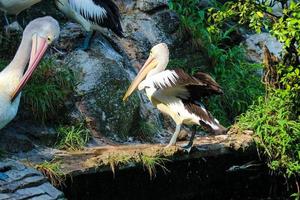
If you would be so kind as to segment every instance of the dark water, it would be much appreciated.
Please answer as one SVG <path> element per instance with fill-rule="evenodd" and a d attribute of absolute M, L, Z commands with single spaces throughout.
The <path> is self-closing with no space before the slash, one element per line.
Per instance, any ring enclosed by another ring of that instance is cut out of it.
<path fill-rule="evenodd" d="M 243 164 L 254 158 L 228 155 L 216 158 L 212 157 L 204 159 L 194 159 L 187 161 L 178 161 L 169 163 L 165 166 L 170 170 L 166 173 L 162 170 L 158 169 L 156 177 L 151 180 L 147 171 L 141 167 L 128 169 L 116 172 L 114 179 L 112 172 L 104 172 L 77 176 L 67 181 L 67 188 L 63 188 L 68 199 L 74 200 L 79 199 L 87 200 L 91 199 L 111 200 L 120 199 L 124 200 L 128 199 L 132 200 L 137 199 L 173 199 L 187 200 L 210 199 L 238 200 L 241 199 L 287 199 L 286 188 L 283 179 L 269 175 L 267 168 L 263 166 L 250 170 L 245 170 L 234 172 L 226 172 L 226 170 L 233 165 Z"/>

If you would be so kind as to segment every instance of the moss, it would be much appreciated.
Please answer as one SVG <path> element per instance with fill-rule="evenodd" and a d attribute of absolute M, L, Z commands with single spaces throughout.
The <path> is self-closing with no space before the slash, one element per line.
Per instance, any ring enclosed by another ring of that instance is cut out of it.
<path fill-rule="evenodd" d="M 119 68 L 121 67 L 117 67 L 115 62 L 108 62 L 104 64 L 100 82 L 99 83 L 99 87 L 95 88 L 94 92 L 83 98 L 90 102 L 89 105 L 89 109 L 92 110 L 92 114 L 97 117 L 102 124 L 98 126 L 101 132 L 108 136 L 112 136 L 112 133 L 123 139 L 127 137 L 132 135 L 130 131 L 135 124 L 139 122 L 138 115 L 139 111 L 140 101 L 138 96 L 135 92 L 127 102 L 123 102 L 122 98 L 130 83 L 126 76 L 124 76 L 125 70 Z M 94 104 L 93 99 L 96 99 Z"/>
<path fill-rule="evenodd" d="M 99 170 L 100 169 L 107 166 L 111 168 L 114 174 L 117 168 L 125 167 L 133 165 L 139 165 L 145 168 L 148 172 L 151 178 L 155 175 L 157 166 L 158 167 L 165 171 L 168 171 L 166 167 L 165 168 L 165 163 L 171 161 L 167 158 L 172 156 L 178 152 L 178 148 L 174 146 L 170 148 L 165 149 L 160 147 L 154 147 L 142 149 L 136 149 L 130 150 L 126 149 L 126 151 L 118 150 L 113 150 L 87 160 L 85 163 L 85 167 L 93 167 L 97 166 Z"/>

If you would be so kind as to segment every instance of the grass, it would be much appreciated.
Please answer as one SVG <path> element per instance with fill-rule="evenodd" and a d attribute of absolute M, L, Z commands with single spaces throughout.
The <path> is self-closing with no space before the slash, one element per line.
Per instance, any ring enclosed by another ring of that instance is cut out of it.
<path fill-rule="evenodd" d="M 24 105 L 23 107 L 30 110 L 35 119 L 42 122 L 56 120 L 56 121 L 60 120 L 63 116 L 62 112 L 65 108 L 65 102 L 74 90 L 75 82 L 75 74 L 64 65 L 62 65 L 53 58 L 44 58 L 41 62 L 37 70 L 32 77 L 28 84 L 24 89 L 23 93 L 24 95 L 22 99 Z"/>
<path fill-rule="evenodd" d="M 65 176 L 61 169 L 61 163 L 56 161 L 44 161 L 43 163 L 35 165 L 34 166 L 37 170 L 41 171 L 42 174 L 47 177 L 51 184 L 57 187 L 61 186 L 64 182 L 65 180 Z"/>
<path fill-rule="evenodd" d="M 145 155 L 141 155 L 141 161 L 143 164 L 143 166 L 147 168 L 150 178 L 151 180 L 153 176 L 154 177 L 155 177 L 157 172 L 156 167 L 159 166 L 164 172 L 168 172 L 169 171 L 165 166 L 165 162 L 171 161 L 165 158 L 160 157 L 156 157 Z"/>
<path fill-rule="evenodd" d="M 116 169 L 121 167 L 140 166 L 147 170 L 151 179 L 156 176 L 157 168 L 161 168 L 164 172 L 168 172 L 168 170 L 165 166 L 166 162 L 171 161 L 167 158 L 172 156 L 176 153 L 178 149 L 174 148 L 164 149 L 160 147 L 150 147 L 152 148 L 138 149 L 134 149 L 126 151 L 118 150 L 113 149 L 87 160 L 84 164 L 88 167 L 93 167 L 97 166 L 100 169 L 107 166 L 111 168 L 111 169 L 115 177 Z"/>
<path fill-rule="evenodd" d="M 268 165 L 271 169 L 280 173 L 286 176 L 289 178 L 293 176 L 300 176 L 300 119 L 294 119 L 290 117 L 293 115 L 293 110 L 290 109 L 292 102 L 289 92 L 282 90 L 273 91 L 268 98 L 260 98 L 257 103 L 252 106 L 247 112 L 239 117 L 238 126 L 242 129 L 251 129 L 255 131 L 257 137 L 256 142 L 262 152 L 266 157 Z"/>
<path fill-rule="evenodd" d="M 82 123 L 79 124 L 71 126 L 61 126 L 57 129 L 58 137 L 56 145 L 59 149 L 69 150 L 73 151 L 82 149 L 87 143 L 89 141 L 90 137 L 90 131 L 85 127 L 86 126 Z"/>

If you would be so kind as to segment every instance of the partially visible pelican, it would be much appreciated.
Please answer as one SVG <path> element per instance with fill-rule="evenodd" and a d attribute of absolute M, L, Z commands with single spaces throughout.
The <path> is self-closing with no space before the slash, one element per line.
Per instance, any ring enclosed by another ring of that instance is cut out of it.
<path fill-rule="evenodd" d="M 20 104 L 21 91 L 30 78 L 37 67 L 48 47 L 52 42 L 58 38 L 60 31 L 59 25 L 57 21 L 50 16 L 36 19 L 30 22 L 27 26 L 24 31 L 22 40 L 20 45 L 14 58 L 8 66 L 4 70 L 0 72 L 0 129 L 7 125 L 16 115 L 18 110 L 19 102 Z M 24 73 L 26 66 L 29 61 L 29 64 L 25 73 Z"/>
<path fill-rule="evenodd" d="M 9 22 L 6 15 L 14 15 L 16 16 L 24 10 L 29 8 L 33 5 L 40 2 L 42 0 L 0 0 L 0 10 L 4 11 L 6 23 L 9 24 Z"/>
<path fill-rule="evenodd" d="M 166 70 L 169 60 L 169 50 L 166 44 L 162 43 L 153 47 L 151 51 L 148 59 L 128 89 L 123 99 L 125 101 L 138 86 L 138 90 L 145 90 L 149 99 L 155 107 L 162 112 L 170 116 L 176 122 L 176 130 L 167 146 L 168 147 L 175 144 L 182 125 L 182 124 L 193 125 L 200 125 L 207 130 L 215 134 L 222 134 L 226 132 L 226 129 L 206 110 L 204 106 L 199 100 L 203 97 L 223 93 L 219 85 L 207 74 L 199 72 L 193 76 L 188 75 L 182 69 Z M 187 151 L 191 150 L 196 131 L 194 131 L 188 144 L 184 147 Z"/>
<path fill-rule="evenodd" d="M 81 24 L 87 33 L 86 37 L 82 46 L 82 49 L 85 50 L 89 47 L 90 40 L 95 32 L 93 31 L 97 30 L 101 31 L 102 27 L 107 28 L 111 30 L 120 37 L 123 37 L 123 32 L 120 20 L 120 16 L 119 9 L 115 3 L 111 0 L 54 0 L 59 10 L 61 10 L 66 16 L 80 24 Z"/>

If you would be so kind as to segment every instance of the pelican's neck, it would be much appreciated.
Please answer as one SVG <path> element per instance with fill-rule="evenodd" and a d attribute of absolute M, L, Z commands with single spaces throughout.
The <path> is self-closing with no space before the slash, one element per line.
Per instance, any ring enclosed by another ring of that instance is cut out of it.
<path fill-rule="evenodd" d="M 23 38 L 19 47 L 13 59 L 9 65 L 3 70 L 3 73 L 11 73 L 17 78 L 21 79 L 23 75 L 25 69 L 28 63 L 30 57 L 31 49 L 31 41 L 29 38 L 23 37 Z"/>

